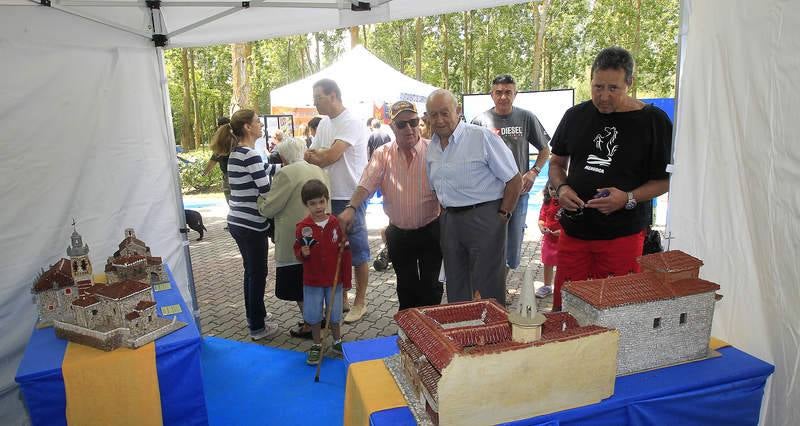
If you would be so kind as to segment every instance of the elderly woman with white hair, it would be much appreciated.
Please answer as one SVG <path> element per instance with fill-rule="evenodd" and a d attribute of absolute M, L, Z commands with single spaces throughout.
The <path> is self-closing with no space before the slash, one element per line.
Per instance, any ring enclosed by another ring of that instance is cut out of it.
<path fill-rule="evenodd" d="M 258 199 L 258 211 L 265 217 L 274 219 L 274 233 L 276 272 L 276 297 L 282 300 L 297 302 L 302 318 L 303 284 L 303 272 L 302 264 L 296 258 L 293 251 L 296 224 L 307 215 L 307 210 L 301 198 L 301 188 L 309 180 L 318 179 L 330 187 L 329 177 L 320 167 L 308 163 L 303 159 L 306 145 L 303 140 L 295 138 L 287 138 L 274 148 L 280 156 L 283 166 L 273 178 L 270 192 Z M 299 328 L 290 330 L 292 337 L 311 338 L 311 329 L 300 321 Z"/>

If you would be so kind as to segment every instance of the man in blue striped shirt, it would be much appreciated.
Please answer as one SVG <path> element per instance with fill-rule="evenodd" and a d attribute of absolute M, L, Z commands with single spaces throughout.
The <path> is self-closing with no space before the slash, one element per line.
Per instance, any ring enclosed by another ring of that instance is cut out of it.
<path fill-rule="evenodd" d="M 447 282 L 446 286 L 448 302 L 466 301 L 475 298 L 494 298 L 501 303 L 505 303 L 505 259 L 507 224 L 521 191 L 522 181 L 512 153 L 499 136 L 485 128 L 461 122 L 457 103 L 451 91 L 435 90 L 428 98 L 426 108 L 434 134 L 427 153 L 426 162 L 430 184 L 443 208 L 440 219 L 441 233 L 441 245 Z"/>

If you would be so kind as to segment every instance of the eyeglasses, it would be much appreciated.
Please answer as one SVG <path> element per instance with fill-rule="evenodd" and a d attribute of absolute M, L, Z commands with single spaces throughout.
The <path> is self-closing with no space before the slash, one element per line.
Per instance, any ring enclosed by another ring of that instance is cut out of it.
<path fill-rule="evenodd" d="M 408 125 L 413 128 L 414 128 L 418 127 L 420 123 L 420 119 L 419 118 L 415 118 L 410 120 L 404 121 L 394 121 L 394 125 L 399 129 L 404 129 Z"/>
<path fill-rule="evenodd" d="M 569 211 L 561 207 L 555 215 L 556 219 L 561 219 L 559 218 L 564 217 L 572 221 L 576 220 L 583 215 L 583 209 L 579 209 L 575 211 Z"/>

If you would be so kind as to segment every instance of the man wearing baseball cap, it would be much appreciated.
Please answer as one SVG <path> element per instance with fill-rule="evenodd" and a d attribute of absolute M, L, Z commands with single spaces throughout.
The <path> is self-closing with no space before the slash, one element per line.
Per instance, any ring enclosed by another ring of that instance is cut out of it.
<path fill-rule="evenodd" d="M 373 154 L 350 201 L 350 205 L 358 205 L 367 200 L 379 187 L 384 195 L 383 208 L 390 221 L 386 234 L 388 250 L 397 278 L 397 291 L 400 310 L 413 307 L 440 304 L 444 288 L 438 279 L 442 258 L 439 242 L 439 202 L 429 186 L 425 161 L 430 140 L 420 138 L 420 118 L 413 103 L 406 101 L 398 101 L 391 106 L 391 128 L 395 135 L 395 141 L 378 147 Z M 346 227 L 353 221 L 355 211 L 346 208 L 339 216 L 340 223 Z"/>

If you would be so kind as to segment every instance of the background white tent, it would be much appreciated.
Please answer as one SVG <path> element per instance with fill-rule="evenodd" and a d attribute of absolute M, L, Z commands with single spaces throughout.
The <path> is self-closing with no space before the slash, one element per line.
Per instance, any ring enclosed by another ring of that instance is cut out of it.
<path fill-rule="evenodd" d="M 315 74 L 273 90 L 269 93 L 272 107 L 313 107 L 312 85 L 322 78 L 328 78 L 336 81 L 342 92 L 342 98 L 344 105 L 359 117 L 373 117 L 373 105 L 380 107 L 383 102 L 392 103 L 399 100 L 407 100 L 415 103 L 424 110 L 424 100 L 436 87 L 416 80 L 396 70 L 359 45 L 344 54 L 334 63 Z"/>
<path fill-rule="evenodd" d="M 0 355 L 0 424 L 23 424 L 26 415 L 12 379 L 35 318 L 28 285 L 41 266 L 63 255 L 72 217 L 76 217 L 97 267 L 118 241 L 121 228 L 131 225 L 177 273 L 180 286 L 186 287 L 185 259 L 181 254 L 184 241 L 176 231 L 182 222 L 176 189 L 172 132 L 160 51 L 149 41 L 154 32 L 168 35 L 172 46 L 188 46 L 245 40 L 510 3 L 515 1 L 395 0 L 368 12 L 351 12 L 328 7 L 330 2 L 284 1 L 288 8 L 195 7 L 202 2 L 165 2 L 153 21 L 143 1 L 52 2 L 70 14 L 47 7 L 0 4 L 0 56 L 5 64 L 0 86 L 0 175 L 4 205 L 0 223 Z M 762 419 L 769 424 L 800 425 L 797 379 L 800 290 L 797 284 L 800 195 L 797 188 L 800 145 L 794 141 L 800 129 L 799 77 L 800 9 L 785 1 L 684 0 L 680 89 L 678 97 L 676 153 L 670 216 L 671 245 L 705 259 L 703 277 L 721 283 L 726 297 L 718 306 L 714 334 L 776 365 Z M 216 10 L 220 20 L 206 20 Z"/>

